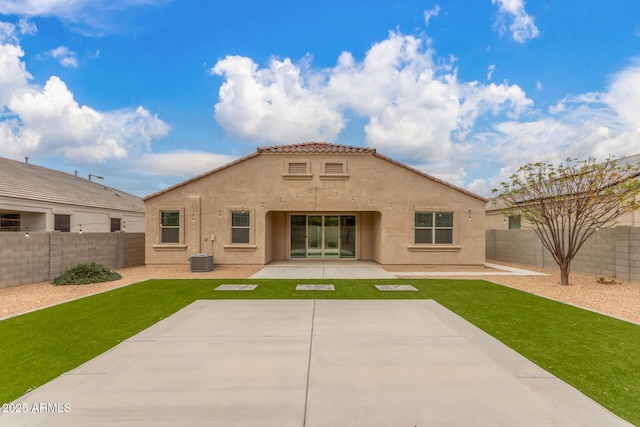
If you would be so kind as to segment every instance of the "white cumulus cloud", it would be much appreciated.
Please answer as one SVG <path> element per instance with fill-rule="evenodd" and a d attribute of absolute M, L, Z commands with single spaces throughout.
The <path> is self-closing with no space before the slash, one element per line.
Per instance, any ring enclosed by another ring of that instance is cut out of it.
<path fill-rule="evenodd" d="M 439 5 L 435 5 L 433 8 L 428 10 L 424 11 L 424 14 L 425 26 L 429 27 L 428 26 L 431 19 L 432 18 L 436 17 L 439 15 L 440 9 Z"/>
<path fill-rule="evenodd" d="M 373 45 L 361 62 L 356 60 L 350 52 L 343 52 L 332 69 L 314 70 L 307 61 L 296 65 L 288 59 L 271 61 L 268 67 L 260 68 L 250 57 L 228 57 L 218 62 L 211 72 L 224 77 L 215 111 L 217 121 L 229 135 L 258 143 L 287 143 L 310 140 L 325 140 L 333 142 L 345 125 L 345 116 L 350 114 L 362 117 L 368 121 L 363 129 L 367 143 L 403 160 L 413 162 L 456 161 L 468 147 L 464 140 L 465 136 L 474 126 L 478 117 L 485 114 L 515 117 L 533 104 L 518 86 L 505 84 L 484 85 L 477 82 L 462 82 L 458 79 L 453 58 L 447 62 L 434 59 L 435 52 L 424 38 L 391 32 L 388 38 Z"/>
<path fill-rule="evenodd" d="M 220 88 L 219 101 L 215 107 L 215 118 L 229 135 L 242 139 L 259 143 L 267 141 L 278 142 L 309 140 L 333 140 L 344 126 L 344 121 L 341 115 L 331 107 L 330 103 L 322 94 L 310 87 L 309 82 L 301 73 L 300 68 L 288 59 L 281 61 L 272 59 L 268 68 L 258 69 L 257 65 L 249 58 L 230 55 L 213 66 L 211 72 L 224 77 L 225 81 Z"/>
<path fill-rule="evenodd" d="M 62 66 L 70 68 L 78 68 L 78 63 L 77 58 L 75 52 L 70 51 L 67 46 L 60 46 L 47 52 L 46 54 L 58 60 Z"/>
<path fill-rule="evenodd" d="M 491 158 L 504 166 L 502 175 L 486 179 L 496 187 L 499 181 L 515 171 L 519 166 L 535 161 L 558 163 L 569 157 L 583 159 L 592 156 L 601 161 L 611 155 L 621 157 L 640 153 L 640 112 L 640 63 L 634 63 L 613 75 L 607 90 L 601 93 L 588 93 L 565 97 L 555 105 L 549 108 L 549 115 L 541 112 L 530 120 L 509 120 L 495 123 L 490 130 L 473 136 L 477 146 L 484 146 L 485 159 Z"/>
<path fill-rule="evenodd" d="M 0 145 L 3 149 L 3 155 L 16 158 L 36 154 L 41 157 L 62 156 L 67 160 L 83 163 L 102 162 L 111 159 L 123 159 L 134 153 L 140 153 L 150 150 L 152 140 L 162 138 L 168 134 L 169 126 L 142 107 L 132 110 L 98 111 L 86 105 L 80 105 L 64 82 L 58 76 L 51 76 L 43 87 L 33 84 L 22 58 L 25 54 L 20 46 L 5 39 L 0 45 Z"/>
<path fill-rule="evenodd" d="M 539 31 L 535 23 L 535 19 L 526 12 L 524 0 L 492 0 L 492 4 L 497 4 L 499 9 L 496 18 L 495 27 L 503 36 L 507 31 L 511 33 L 513 40 L 519 43 L 523 43 L 530 39 L 535 38 L 539 36 Z"/>

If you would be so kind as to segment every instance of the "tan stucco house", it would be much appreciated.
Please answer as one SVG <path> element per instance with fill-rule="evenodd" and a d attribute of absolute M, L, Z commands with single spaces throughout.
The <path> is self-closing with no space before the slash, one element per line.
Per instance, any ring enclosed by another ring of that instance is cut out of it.
<path fill-rule="evenodd" d="M 256 152 L 231 163 L 146 197 L 146 264 L 151 265 L 188 264 L 192 254 L 212 253 L 215 264 L 263 265 L 275 260 L 306 260 L 317 259 L 372 260 L 384 265 L 441 264 L 484 264 L 485 257 L 485 198 L 449 184 L 382 155 L 370 148 L 314 142 L 258 148 Z"/>

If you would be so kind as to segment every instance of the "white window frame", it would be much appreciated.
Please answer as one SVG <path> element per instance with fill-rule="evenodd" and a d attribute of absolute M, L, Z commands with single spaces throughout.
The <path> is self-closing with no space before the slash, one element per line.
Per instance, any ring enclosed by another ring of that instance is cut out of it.
<path fill-rule="evenodd" d="M 253 241 L 253 211 L 246 209 L 232 209 L 229 214 L 230 226 L 230 234 L 229 239 L 230 245 L 250 245 Z M 248 230 L 248 241 L 238 242 L 234 241 L 234 230 L 244 230 L 244 229 Z M 248 215 L 248 225 L 234 225 L 234 214 Z"/>
<path fill-rule="evenodd" d="M 159 243 L 162 245 L 177 245 L 181 244 L 182 240 L 182 231 L 183 217 L 181 209 L 159 209 Z M 167 225 L 163 224 L 163 213 L 174 213 L 174 212 L 178 214 L 178 225 Z M 178 242 L 173 242 L 163 241 L 163 230 L 178 230 Z"/>
<path fill-rule="evenodd" d="M 452 245 L 455 239 L 455 212 L 451 211 L 415 211 L 413 217 L 413 244 L 420 246 L 429 246 Z M 416 226 L 417 214 L 431 214 L 431 224 L 427 226 Z M 437 230 L 451 230 L 451 238 L 449 242 L 436 242 Z M 430 230 L 430 238 L 431 242 L 416 242 L 416 235 L 418 230 Z M 451 226 L 436 226 L 437 219 L 437 215 L 451 215 Z"/>

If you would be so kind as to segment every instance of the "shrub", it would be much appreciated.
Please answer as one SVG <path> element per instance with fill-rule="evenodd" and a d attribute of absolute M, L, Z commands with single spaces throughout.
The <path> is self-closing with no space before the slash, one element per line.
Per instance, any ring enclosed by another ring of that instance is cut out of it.
<path fill-rule="evenodd" d="M 617 284 L 615 276 L 614 276 L 610 278 L 600 277 L 597 278 L 597 282 L 601 284 Z"/>
<path fill-rule="evenodd" d="M 123 277 L 116 272 L 100 264 L 93 262 L 79 264 L 67 270 L 62 274 L 54 279 L 52 283 L 55 285 L 74 285 L 87 284 L 110 281 L 121 279 Z"/>

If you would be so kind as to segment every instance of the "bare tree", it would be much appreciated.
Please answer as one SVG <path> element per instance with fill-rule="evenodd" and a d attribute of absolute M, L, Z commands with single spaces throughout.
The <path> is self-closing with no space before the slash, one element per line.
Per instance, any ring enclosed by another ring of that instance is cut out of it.
<path fill-rule="evenodd" d="M 557 166 L 543 163 L 528 164 L 519 168 L 517 172 L 509 177 L 510 181 L 501 183 L 501 190 L 494 189 L 494 202 L 503 206 L 503 212 L 508 215 L 521 215 L 521 219 L 529 223 L 546 249 L 550 252 L 560 269 L 562 285 L 568 285 L 571 262 L 587 239 L 600 228 L 615 224 L 620 217 L 633 211 L 639 207 L 640 183 L 639 178 L 640 164 L 609 157 L 604 163 L 597 163 L 592 156 L 587 160 L 568 159 Z"/>

